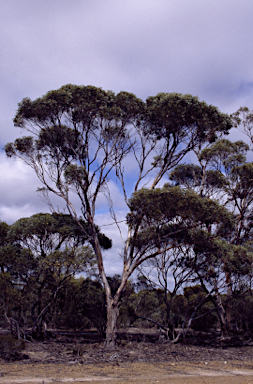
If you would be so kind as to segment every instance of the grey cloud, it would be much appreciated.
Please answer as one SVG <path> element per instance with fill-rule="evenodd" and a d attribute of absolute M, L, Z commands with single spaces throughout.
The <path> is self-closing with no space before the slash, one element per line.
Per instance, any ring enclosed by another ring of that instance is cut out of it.
<path fill-rule="evenodd" d="M 67 83 L 93 85 L 117 92 L 123 90 L 131 92 L 144 99 L 159 92 L 177 92 L 193 94 L 204 100 L 217 106 L 224 112 L 232 112 L 241 106 L 253 107 L 253 52 L 252 48 L 253 24 L 253 0 L 214 0 L 210 1 L 196 0 L 123 0 L 81 0 L 21 0 L 0 0 L 1 9 L 0 22 L 1 41 L 0 46 L 1 57 L 0 66 L 0 147 L 25 133 L 14 127 L 12 122 L 18 103 L 25 97 L 36 98 Z M 10 222 L 26 213 L 30 214 L 41 211 L 48 211 L 46 204 L 41 200 L 36 192 L 39 183 L 31 170 L 23 164 L 21 168 L 14 167 L 0 150 L 2 182 L 1 186 L 0 219 Z M 112 183 L 114 200 L 118 204 L 117 209 L 122 209 L 122 203 L 117 187 Z M 112 257 L 121 247 L 116 239 L 115 251 L 111 252 Z M 104 199 L 101 199 L 100 212 L 105 210 Z M 134 165 L 130 160 L 126 173 Z M 61 203 L 54 201 L 56 207 Z M 238 138 L 238 132 L 232 136 Z"/>
<path fill-rule="evenodd" d="M 10 224 L 21 217 L 27 217 L 37 212 L 43 212 L 48 211 L 48 208 L 42 200 L 41 200 L 36 192 L 37 187 L 39 183 L 31 170 L 21 162 L 11 160 L 6 158 L 4 153 L 0 153 L 1 174 L 2 182 L 0 185 L 0 194 L 1 198 L 0 205 L 0 220 L 8 222 Z"/>
<path fill-rule="evenodd" d="M 213 102 L 228 104 L 225 99 L 231 94 L 235 94 L 242 81 L 252 80 L 252 52 L 248 49 L 251 43 L 253 6 L 251 1 L 233 2 L 227 0 L 222 2 L 184 1 L 171 2 L 163 1 L 141 1 L 137 2 L 95 1 L 91 7 L 88 2 L 40 2 L 22 1 L 14 12 L 8 8 L 7 17 L 2 26 L 5 38 L 4 51 L 6 65 L 2 64 L 4 76 L 15 80 L 17 89 L 22 89 L 23 95 L 34 97 L 68 82 L 83 84 L 92 84 L 117 91 L 124 89 L 131 91 L 144 98 L 160 91 L 175 91 L 198 94 L 202 98 L 208 98 Z"/>

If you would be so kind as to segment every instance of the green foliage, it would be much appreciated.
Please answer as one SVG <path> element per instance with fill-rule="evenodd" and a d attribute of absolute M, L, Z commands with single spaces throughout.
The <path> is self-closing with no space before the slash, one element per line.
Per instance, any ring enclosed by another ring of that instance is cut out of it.
<path fill-rule="evenodd" d="M 231 322 L 234 330 L 240 331 L 247 332 L 251 335 L 253 334 L 253 296 L 251 290 L 243 294 L 243 293 L 239 291 L 235 294 L 231 303 L 231 311 L 232 317 Z"/>
<path fill-rule="evenodd" d="M 57 296 L 56 300 L 50 312 L 50 318 L 52 323 L 55 327 L 59 328 L 72 329 L 75 331 L 78 329 L 86 329 L 90 328 L 92 324 L 88 317 L 84 315 L 83 302 L 83 293 L 81 289 L 84 279 L 82 278 L 77 279 L 73 278 L 66 282 L 62 288 Z"/>
<path fill-rule="evenodd" d="M 247 135 L 251 142 L 252 144 L 253 140 L 252 130 L 253 124 L 253 112 L 248 109 L 250 108 L 246 107 L 241 107 L 234 113 L 231 116 L 233 123 L 233 125 L 245 134 Z"/>
<path fill-rule="evenodd" d="M 159 246 L 166 242 L 174 240 L 182 241 L 191 239 L 190 245 L 194 242 L 191 229 L 200 225 L 208 227 L 212 224 L 219 225 L 225 225 L 231 227 L 233 224 L 232 216 L 226 209 L 213 200 L 201 197 L 192 191 L 181 189 L 178 187 L 170 187 L 166 185 L 161 189 L 157 188 L 154 190 L 143 189 L 135 193 L 130 201 L 130 212 L 127 217 L 127 222 L 133 229 L 137 226 L 141 226 L 142 230 L 132 240 L 133 244 L 138 248 L 145 247 L 149 244 Z"/>
<path fill-rule="evenodd" d="M 147 116 L 150 127 L 150 134 L 155 134 L 159 137 L 168 138 L 176 136 L 179 143 L 194 135 L 195 140 L 200 142 L 205 140 L 212 142 L 215 140 L 217 131 L 227 133 L 232 126 L 230 118 L 226 115 L 219 112 L 217 108 L 206 104 L 205 102 L 200 102 L 198 98 L 191 95 L 184 95 L 176 93 L 167 94 L 165 93 L 160 93 L 156 96 L 147 98 Z"/>
<path fill-rule="evenodd" d="M 89 328 L 92 326 L 96 328 L 102 337 L 105 337 L 106 317 L 106 308 L 104 291 L 100 283 L 95 280 L 81 278 L 79 279 L 72 279 L 67 282 L 61 291 L 60 291 L 54 306 L 55 310 L 52 320 L 56 326 L 71 328 L 75 330 Z"/>
<path fill-rule="evenodd" d="M 29 218 L 23 218 L 16 221 L 11 227 L 7 238 L 12 242 L 23 242 L 37 252 L 39 252 L 43 255 L 50 251 L 59 249 L 69 241 L 73 241 L 73 244 L 80 245 L 85 243 L 88 239 L 87 235 L 83 231 L 78 224 L 70 215 L 62 214 L 44 214 L 40 213 L 34 215 Z M 111 240 L 107 238 L 103 233 L 102 235 L 97 227 L 98 236 L 101 241 L 101 246 L 105 249 L 111 248 Z M 81 224 L 85 228 L 87 233 L 89 233 L 88 225 L 82 220 L 80 220 Z"/>
<path fill-rule="evenodd" d="M 145 217 L 146 222 L 150 223 L 164 219 L 168 221 L 180 215 L 183 219 L 192 218 L 197 221 L 214 223 L 227 220 L 229 224 L 230 217 L 229 212 L 214 201 L 210 199 L 204 199 L 192 191 L 187 190 L 183 190 L 178 187 L 172 187 L 165 185 L 163 189 L 157 188 L 154 190 L 142 189 L 134 194 L 130 201 L 130 206 L 131 212 L 127 218 L 129 224 L 133 226 L 137 223 L 139 219 Z"/>
<path fill-rule="evenodd" d="M 224 167 L 229 170 L 236 164 L 240 164 L 246 161 L 245 153 L 249 150 L 249 146 L 242 141 L 232 142 L 226 139 L 222 139 L 218 140 L 210 147 L 203 149 L 199 157 L 200 160 L 204 160 L 209 163 L 217 169 L 220 170 Z"/>
<path fill-rule="evenodd" d="M 195 312 L 191 327 L 195 330 L 200 331 L 204 331 L 208 332 L 216 328 L 218 324 L 218 319 L 217 315 L 214 311 L 215 307 L 210 297 L 208 300 L 204 301 L 202 300 L 206 297 L 206 293 L 200 285 L 190 286 L 184 289 L 184 296 L 187 300 L 187 304 L 184 309 L 188 316 L 192 314 L 195 308 L 200 305 L 199 309 Z M 202 302 L 204 303 L 201 305 Z"/>
<path fill-rule="evenodd" d="M 32 137 L 30 136 L 26 136 L 15 140 L 15 142 L 13 143 L 9 143 L 5 146 L 5 150 L 8 157 L 10 157 L 14 156 L 16 152 L 18 152 L 27 155 L 32 155 L 34 151 L 33 146 L 34 142 Z"/>
<path fill-rule="evenodd" d="M 177 294 L 173 299 L 171 304 L 170 324 L 171 328 L 180 327 L 182 327 L 186 318 L 187 312 L 187 302 L 185 298 L 182 294 Z"/>
<path fill-rule="evenodd" d="M 54 126 L 58 126 L 63 116 L 69 115 L 74 123 L 78 125 L 80 123 L 90 126 L 92 132 L 96 130 L 100 127 L 99 121 L 104 118 L 111 124 L 104 127 L 106 133 L 116 133 L 115 129 L 117 121 L 121 120 L 125 124 L 129 123 L 138 116 L 142 116 L 144 112 L 144 103 L 134 95 L 126 92 L 121 92 L 117 95 L 110 91 L 106 92 L 99 88 L 91 86 L 77 86 L 68 84 L 55 91 L 51 91 L 41 98 L 32 101 L 28 98 L 24 99 L 20 104 L 14 121 L 15 125 L 21 127 L 29 120 L 43 127 Z"/>
<path fill-rule="evenodd" d="M 147 320 L 151 319 L 161 324 L 164 324 L 163 309 L 161 306 L 162 302 L 160 297 L 156 290 L 145 290 L 145 289 L 136 293 L 135 292 L 130 295 L 127 302 L 123 302 L 122 309 L 120 313 L 119 322 L 124 324 L 126 326 L 134 323 L 135 326 L 146 327 L 154 327 L 154 323 Z"/>
<path fill-rule="evenodd" d="M 202 168 L 200 166 L 193 164 L 181 164 L 174 168 L 174 169 L 170 174 L 170 180 L 174 181 L 176 185 L 182 185 L 187 188 L 195 190 L 197 186 L 199 188 L 203 182 L 206 189 L 213 189 L 219 190 L 229 185 L 229 183 L 221 172 L 217 170 L 207 170 L 204 177 Z"/>
<path fill-rule="evenodd" d="M 193 186 L 195 187 L 201 184 L 202 178 L 202 172 L 201 168 L 197 165 L 193 164 L 179 164 L 170 174 L 170 180 L 174 181 L 177 185 L 179 185 L 183 184 L 188 188 L 192 188 Z"/>
<path fill-rule="evenodd" d="M 105 337 L 106 323 L 106 311 L 104 290 L 102 288 L 101 283 L 97 281 L 93 281 L 89 279 L 85 279 L 82 283 L 80 292 L 82 296 L 82 314 L 87 317 L 96 328 L 99 332 L 102 337 Z"/>

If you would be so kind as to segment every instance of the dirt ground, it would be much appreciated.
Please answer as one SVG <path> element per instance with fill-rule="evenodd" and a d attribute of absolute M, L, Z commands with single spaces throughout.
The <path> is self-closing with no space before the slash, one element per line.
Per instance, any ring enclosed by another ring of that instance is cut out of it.
<path fill-rule="evenodd" d="M 246 361 L 242 363 L 230 361 L 225 364 L 223 362 L 193 363 L 185 362 L 148 364 L 146 363 L 124 363 L 119 365 L 109 364 L 93 364 L 89 365 L 71 364 L 66 365 L 60 364 L 34 364 L 24 365 L 9 363 L 11 364 L 0 364 L 0 370 L 1 374 L 0 381 L 1 384 L 21 384 L 72 383 L 79 384 L 89 382 L 96 384 L 100 383 L 117 384 L 138 383 L 142 384 L 161 383 L 180 384 L 178 383 L 195 384 L 240 384 L 253 383 L 253 366 L 252 362 Z"/>
<path fill-rule="evenodd" d="M 188 384 L 246 384 L 253 383 L 253 346 L 250 340 L 243 346 L 231 346 L 232 342 L 213 346 L 209 345 L 199 346 L 195 345 L 163 343 L 148 339 L 148 335 L 142 334 L 142 340 L 130 337 L 121 341 L 119 346 L 113 350 L 109 351 L 105 349 L 103 343 L 81 337 L 70 338 L 67 334 L 42 342 L 28 342 L 24 353 L 27 358 L 15 362 L 0 360 L 0 384 L 14 384 L 79 383 L 90 382 L 94 384 L 101 383 L 114 383 L 121 384 L 132 383 L 149 384 L 153 383 Z"/>

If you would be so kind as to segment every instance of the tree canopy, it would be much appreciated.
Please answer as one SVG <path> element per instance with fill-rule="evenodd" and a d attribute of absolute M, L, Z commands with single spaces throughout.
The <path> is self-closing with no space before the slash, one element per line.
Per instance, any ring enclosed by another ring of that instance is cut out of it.
<path fill-rule="evenodd" d="M 150 209 L 148 193 L 144 196 L 141 189 L 149 178 L 149 190 L 154 190 L 154 195 L 164 195 L 165 190 L 156 188 L 166 174 L 181 162 L 187 153 L 200 147 L 205 144 L 212 143 L 221 136 L 228 133 L 232 125 L 231 118 L 214 107 L 190 95 L 163 93 L 150 97 L 144 102 L 131 93 L 121 92 L 117 94 L 91 86 L 78 86 L 68 84 L 57 90 L 48 92 L 45 96 L 32 101 L 28 98 L 23 99 L 19 105 L 14 121 L 15 126 L 24 129 L 30 134 L 6 145 L 5 149 L 8 156 L 22 158 L 35 172 L 42 184 L 40 191 L 51 205 L 50 194 L 54 194 L 64 200 L 67 211 L 74 219 L 92 245 L 97 258 L 99 272 L 106 293 L 107 311 L 107 346 L 113 346 L 115 342 L 116 323 L 119 311 L 120 298 L 129 278 L 137 266 L 147 258 L 157 255 L 160 246 L 154 247 L 152 252 L 140 255 L 136 250 L 136 242 L 143 233 L 142 224 L 144 217 L 141 212 L 139 219 L 134 223 L 128 220 L 128 234 L 122 250 L 123 260 L 123 271 L 117 292 L 113 294 L 104 269 L 104 261 L 96 225 L 96 216 L 99 195 L 103 194 L 107 197 L 108 209 L 116 225 L 118 225 L 108 181 L 117 179 L 130 214 L 136 197 L 130 200 L 129 190 L 142 194 L 144 203 Z M 190 220 L 193 226 L 199 224 L 203 218 L 199 209 L 219 214 L 215 204 L 199 202 L 193 194 L 185 195 L 178 190 L 170 204 L 181 205 L 176 195 L 186 201 L 189 208 L 186 218 Z M 135 162 L 135 171 L 131 187 L 129 188 L 125 170 L 128 158 Z M 183 217 L 183 211 L 177 213 L 171 206 L 167 211 L 171 218 L 170 227 L 177 217 Z M 82 220 L 79 219 L 79 212 L 82 212 Z M 171 193 L 176 190 L 168 190 L 167 194 Z M 78 199 L 74 200 L 73 193 Z"/>

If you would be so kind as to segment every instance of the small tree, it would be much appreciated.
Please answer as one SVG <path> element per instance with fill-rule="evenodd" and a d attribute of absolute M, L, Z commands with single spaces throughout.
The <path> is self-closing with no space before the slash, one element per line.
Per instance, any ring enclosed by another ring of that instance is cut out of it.
<path fill-rule="evenodd" d="M 106 327 L 106 318 L 105 297 L 103 288 L 101 284 L 98 280 L 87 278 L 81 278 L 77 279 L 70 279 L 60 292 L 55 303 L 53 320 L 56 325 L 72 328 L 76 331 L 77 328 L 81 329 L 90 327 L 91 325 L 96 328 L 100 335 L 104 338 Z"/>
<path fill-rule="evenodd" d="M 33 101 L 27 98 L 21 102 L 14 120 L 15 125 L 28 131 L 31 136 L 24 137 L 6 145 L 5 149 L 8 156 L 22 158 L 35 172 L 43 186 L 40 190 L 50 205 L 50 192 L 64 200 L 66 208 L 90 240 L 97 258 L 99 273 L 105 289 L 107 308 L 107 323 L 106 338 L 108 347 L 115 345 L 116 329 L 120 299 L 129 277 L 144 260 L 151 257 L 152 253 L 134 252 L 134 244 L 140 230 L 140 224 L 136 223 L 134 227 L 129 223 L 128 233 L 123 250 L 123 270 L 120 284 L 114 296 L 105 273 L 103 257 L 95 225 L 98 199 L 103 192 L 108 200 L 110 213 L 117 226 L 118 224 L 108 182 L 109 178 L 119 180 L 127 208 L 129 205 L 129 192 L 136 191 L 150 178 L 150 189 L 154 189 L 166 173 L 180 162 L 186 154 L 201 143 L 214 141 L 218 134 L 227 133 L 231 127 L 231 122 L 228 116 L 219 112 L 218 109 L 205 103 L 190 95 L 168 94 L 161 93 L 154 97 L 149 97 L 145 103 L 131 94 L 124 92 L 117 94 L 90 86 L 82 86 L 66 85 L 56 91 L 49 92 L 44 96 Z M 135 162 L 135 182 L 131 177 L 131 188 L 125 172 L 127 157 Z M 83 220 L 88 223 L 89 232 L 78 218 L 81 210 Z M 79 203 L 73 198 L 73 194 L 79 198 Z M 153 255 L 160 251 L 153 248 Z"/>
<path fill-rule="evenodd" d="M 58 214 L 37 214 L 27 218 L 22 218 L 9 227 L 8 238 L 11 243 L 21 250 L 21 254 L 26 262 L 23 266 L 23 270 L 12 265 L 10 270 L 12 275 L 16 274 L 22 291 L 23 301 L 27 301 L 30 307 L 33 324 L 32 330 L 36 334 L 41 334 L 42 330 L 42 323 L 51 307 L 64 283 L 76 274 L 82 272 L 87 273 L 93 268 L 95 263 L 94 254 L 91 248 L 86 245 L 87 238 L 82 232 L 71 216 Z M 101 246 L 110 245 L 110 241 L 104 236 L 102 236 Z"/>
<path fill-rule="evenodd" d="M 184 261 L 188 254 L 190 245 L 178 245 L 178 247 L 170 250 L 156 257 L 146 260 L 140 267 L 140 272 L 151 284 L 159 289 L 165 306 L 165 313 L 163 321 L 169 337 L 174 339 L 175 335 L 175 317 L 173 314 L 172 307 L 175 307 L 174 302 L 179 291 L 186 283 L 190 283 L 193 273 L 190 269 L 185 266 Z"/>

